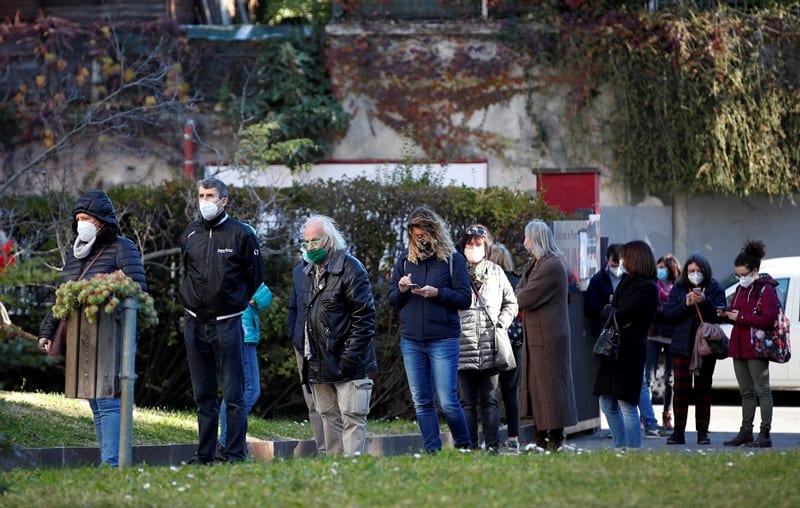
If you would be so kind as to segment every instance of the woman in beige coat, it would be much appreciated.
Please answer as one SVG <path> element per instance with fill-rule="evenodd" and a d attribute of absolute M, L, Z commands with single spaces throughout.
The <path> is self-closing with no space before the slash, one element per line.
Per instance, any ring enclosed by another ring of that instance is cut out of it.
<path fill-rule="evenodd" d="M 561 252 L 549 227 L 541 220 L 533 220 L 526 225 L 524 245 L 531 255 L 516 290 L 519 308 L 523 313 L 524 336 L 523 365 L 521 383 L 521 415 L 532 414 L 535 427 L 535 440 L 538 447 L 555 451 L 561 448 L 564 437 L 564 428 L 578 423 L 571 366 L 570 331 L 568 316 L 568 276 Z"/>

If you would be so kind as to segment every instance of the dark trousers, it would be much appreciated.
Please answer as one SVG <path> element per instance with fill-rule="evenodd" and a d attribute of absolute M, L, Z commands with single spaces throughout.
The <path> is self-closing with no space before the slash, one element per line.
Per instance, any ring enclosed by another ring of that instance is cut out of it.
<path fill-rule="evenodd" d="M 185 343 L 198 420 L 198 432 L 199 438 L 197 457 L 202 462 L 214 462 L 219 418 L 218 375 L 222 379 L 222 396 L 226 402 L 227 424 L 224 455 L 227 460 L 232 462 L 243 460 L 246 456 L 247 413 L 244 402 L 244 377 L 242 353 L 243 333 L 240 317 L 236 317 L 217 323 L 203 324 L 186 314 L 184 333 Z"/>
<path fill-rule="evenodd" d="M 507 371 L 500 371 L 498 381 L 505 410 L 507 428 L 509 437 L 518 437 L 520 425 L 520 395 L 519 390 L 520 378 L 521 352 L 521 348 L 512 348 L 516 362 L 517 368 Z"/>
<path fill-rule="evenodd" d="M 699 374 L 695 376 L 689 370 L 690 358 L 678 355 L 673 355 L 674 393 L 673 399 L 674 425 L 675 431 L 685 432 L 689 404 L 693 399 L 695 407 L 695 427 L 698 432 L 708 432 L 710 419 L 711 394 L 712 378 L 716 362 L 714 358 L 708 357 L 704 358 Z"/>
<path fill-rule="evenodd" d="M 482 423 L 486 447 L 498 448 L 499 444 L 498 434 L 499 428 L 499 410 L 496 398 L 496 394 L 498 383 L 498 371 L 458 370 L 458 393 L 466 419 L 471 439 L 471 447 L 476 448 L 479 444 L 479 438 L 477 416 L 477 407 L 480 402 L 482 417 Z"/>

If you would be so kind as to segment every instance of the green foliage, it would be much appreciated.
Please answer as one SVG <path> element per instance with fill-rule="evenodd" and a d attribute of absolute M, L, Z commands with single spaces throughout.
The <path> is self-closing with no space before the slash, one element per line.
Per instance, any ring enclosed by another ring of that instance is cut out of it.
<path fill-rule="evenodd" d="M 243 97 L 231 94 L 227 113 L 233 118 L 238 117 L 246 125 L 239 134 L 242 139 L 237 155 L 237 159 L 253 166 L 265 166 L 271 163 L 281 162 L 295 169 L 330 152 L 330 141 L 345 130 L 348 122 L 348 117 L 332 92 L 319 48 L 319 40 L 315 37 L 298 37 L 292 40 L 280 40 L 265 43 L 258 56 L 256 71 L 249 81 Z"/>
<path fill-rule="evenodd" d="M 113 314 L 123 300 L 130 297 L 135 299 L 138 304 L 138 310 L 139 318 L 137 322 L 142 328 L 149 328 L 154 326 L 159 322 L 154 306 L 154 299 L 141 289 L 142 288 L 120 269 L 112 273 L 99 274 L 89 279 L 67 281 L 60 285 L 56 291 L 56 302 L 53 307 L 53 315 L 58 319 L 66 319 L 73 310 L 82 308 L 89 324 L 96 322 L 98 312 L 102 311 L 107 314 Z"/>
<path fill-rule="evenodd" d="M 462 36 L 455 31 L 418 40 L 377 31 L 333 38 L 327 50 L 327 60 L 340 94 L 369 97 L 370 112 L 395 131 L 412 124 L 414 142 L 434 159 L 466 156 L 465 147 L 474 146 L 502 159 L 509 141 L 471 122 L 492 107 L 503 107 L 513 96 L 528 96 L 528 115 L 535 122 L 542 108 L 534 99 L 546 91 L 568 95 L 564 121 L 574 133 L 595 133 L 598 121 L 607 126 L 600 136 L 610 143 L 614 159 L 608 163 L 614 177 L 636 191 L 667 197 L 677 193 L 717 193 L 742 196 L 753 194 L 787 197 L 800 189 L 800 121 L 796 105 L 800 99 L 796 63 L 800 48 L 800 16 L 794 7 L 776 6 L 764 11 L 753 8 L 758 2 L 747 2 L 748 12 L 734 11 L 723 7 L 701 12 L 680 5 L 651 13 L 623 0 L 619 2 L 551 2 L 536 8 L 536 20 L 504 19 L 495 34 Z M 593 108 L 600 96 L 608 106 Z M 441 43 L 453 52 L 438 52 Z"/>

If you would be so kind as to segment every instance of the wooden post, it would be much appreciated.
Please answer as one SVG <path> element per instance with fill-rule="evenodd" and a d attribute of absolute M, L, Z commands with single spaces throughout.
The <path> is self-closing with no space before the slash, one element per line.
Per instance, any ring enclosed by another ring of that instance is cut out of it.
<path fill-rule="evenodd" d="M 65 374 L 65 396 L 69 398 L 93 399 L 98 398 L 114 398 L 118 396 L 119 389 L 120 335 L 121 331 L 120 318 L 117 313 L 111 314 L 99 312 L 95 323 L 89 323 L 82 308 L 71 312 L 67 322 L 67 338 Z"/>

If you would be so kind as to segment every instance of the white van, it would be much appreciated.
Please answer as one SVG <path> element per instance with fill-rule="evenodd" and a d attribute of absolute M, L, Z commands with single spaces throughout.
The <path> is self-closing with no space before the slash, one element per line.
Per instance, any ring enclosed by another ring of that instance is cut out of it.
<path fill-rule="evenodd" d="M 800 390 L 800 257 L 786 257 L 762 260 L 759 272 L 773 277 L 780 284 L 776 289 L 785 313 L 790 321 L 790 339 L 792 347 L 792 358 L 785 364 L 770 363 L 770 383 L 773 390 Z M 731 359 L 717 361 L 714 373 L 712 389 L 738 389 Z M 732 276 L 719 282 L 725 287 L 726 299 L 730 302 L 737 285 L 738 281 Z M 722 326 L 729 336 L 732 325 L 727 324 Z"/>

